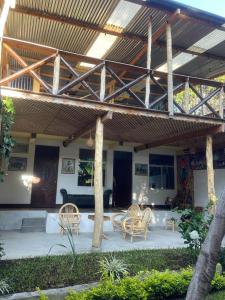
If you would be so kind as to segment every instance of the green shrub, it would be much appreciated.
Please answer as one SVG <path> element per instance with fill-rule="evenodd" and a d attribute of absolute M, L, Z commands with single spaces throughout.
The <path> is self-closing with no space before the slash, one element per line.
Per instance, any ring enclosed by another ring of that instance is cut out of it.
<path fill-rule="evenodd" d="M 75 264 L 73 270 L 71 270 L 71 256 L 69 255 L 40 257 L 16 260 L 5 261 L 0 261 L 0 278 L 7 278 L 12 292 L 34 291 L 37 285 L 42 290 L 50 288 L 54 288 L 99 281 L 101 277 L 99 265 L 99 261 L 104 257 L 110 258 L 112 255 L 118 259 L 121 259 L 127 265 L 129 274 L 132 276 L 143 270 L 150 270 L 155 269 L 161 271 L 167 269 L 178 270 L 186 267 L 190 265 L 194 265 L 195 261 L 193 257 L 188 249 L 162 249 L 158 250 L 137 250 L 121 252 L 107 253 L 95 253 L 77 254 Z"/>
<path fill-rule="evenodd" d="M 192 277 L 192 270 L 189 268 L 178 272 L 166 270 L 165 272 L 154 271 L 143 274 L 143 272 L 134 277 L 127 277 L 117 281 L 113 281 L 109 280 L 99 284 L 98 286 L 88 291 L 82 292 L 71 292 L 64 300 L 105 300 L 109 299 L 114 300 L 159 300 L 180 298 L 185 296 Z M 212 282 L 212 287 L 211 291 L 225 290 L 225 277 L 216 273 L 214 280 Z"/>
<path fill-rule="evenodd" d="M 202 244 L 204 241 L 207 235 L 209 227 L 211 223 L 213 216 L 208 214 L 208 208 L 205 208 L 204 210 L 200 212 L 195 210 L 196 209 L 187 209 L 180 211 L 178 209 L 178 213 L 180 213 L 180 221 L 178 225 L 178 230 L 181 234 L 184 240 L 184 243 L 188 245 L 188 247 L 192 250 L 198 255 L 200 249 Z"/>

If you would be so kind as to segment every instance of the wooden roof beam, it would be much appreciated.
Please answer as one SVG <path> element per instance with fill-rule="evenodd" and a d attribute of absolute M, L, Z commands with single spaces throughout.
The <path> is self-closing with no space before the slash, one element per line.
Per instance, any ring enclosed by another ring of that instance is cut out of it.
<path fill-rule="evenodd" d="M 77 139 L 89 133 L 89 132 L 94 130 L 96 125 L 96 120 L 93 121 L 89 123 L 80 130 L 81 131 L 76 132 L 70 136 L 65 140 L 63 142 L 63 146 L 66 147 L 72 142 Z M 112 111 L 108 111 L 108 112 L 102 115 L 101 120 L 102 123 L 106 123 L 108 121 L 112 119 L 113 113 Z"/>
<path fill-rule="evenodd" d="M 184 140 L 198 137 L 205 136 L 209 134 L 213 135 L 215 134 L 224 132 L 224 125 L 218 125 L 220 126 L 216 126 L 209 128 L 203 129 L 201 130 L 188 132 L 184 133 L 181 135 L 175 135 L 168 138 L 159 139 L 147 144 L 141 145 L 134 147 L 134 151 L 136 152 L 148 149 L 150 148 L 159 147 L 159 146 L 171 144 L 181 140 Z"/>

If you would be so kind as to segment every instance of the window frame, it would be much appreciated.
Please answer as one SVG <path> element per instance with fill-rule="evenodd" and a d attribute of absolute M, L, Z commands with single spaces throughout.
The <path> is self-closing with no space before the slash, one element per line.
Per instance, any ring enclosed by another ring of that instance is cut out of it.
<path fill-rule="evenodd" d="M 159 190 L 175 190 L 176 186 L 175 185 L 175 155 L 165 154 L 160 154 L 150 153 L 149 156 L 149 185 L 150 189 Z M 150 163 L 150 157 L 151 155 L 166 156 L 174 157 L 173 158 L 173 164 L 154 164 Z M 172 169 L 173 173 L 173 187 L 171 188 L 164 187 L 163 170 L 164 168 L 168 168 Z M 151 167 L 154 168 L 159 168 L 160 170 L 160 187 L 154 188 L 153 189 L 152 185 L 150 181 L 151 175 Z"/>
<path fill-rule="evenodd" d="M 78 164 L 79 162 L 78 169 L 77 182 L 77 186 L 82 187 L 93 187 L 94 185 L 94 154 L 93 157 L 86 159 L 80 159 L 80 154 L 81 150 L 91 151 L 95 152 L 95 150 L 94 149 L 80 148 L 79 149 L 79 155 Z M 89 185 L 83 185 L 79 184 L 80 165 L 80 163 L 81 163 L 90 163 L 91 165 L 91 173 L 92 171 L 90 182 L 91 180 L 91 184 Z M 107 150 L 103 150 L 103 161 L 102 165 L 103 169 L 103 187 L 105 187 L 106 182 L 106 178 L 107 160 Z"/>

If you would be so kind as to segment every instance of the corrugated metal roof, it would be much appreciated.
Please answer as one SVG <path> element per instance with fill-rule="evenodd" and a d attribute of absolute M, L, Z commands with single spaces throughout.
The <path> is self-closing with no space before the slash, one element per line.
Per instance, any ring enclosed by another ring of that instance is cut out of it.
<path fill-rule="evenodd" d="M 12 37 L 46 45 L 65 50 L 78 53 L 85 54 L 98 35 L 98 32 L 91 30 L 55 21 L 15 12 L 11 11 L 7 23 L 8 36 Z M 52 13 L 71 18 L 96 24 L 103 27 L 106 23 L 119 1 L 120 0 L 47 0 L 17 0 L 17 5 L 37 10 L 46 13 Z M 214 29 L 204 24 L 186 20 L 178 20 L 172 24 L 173 44 L 185 48 L 189 47 L 212 31 Z M 168 17 L 167 12 L 152 8 L 142 7 L 124 31 L 140 35 L 147 37 L 147 27 L 150 16 L 153 20 L 153 33 L 165 22 Z M 210 77 L 222 72 L 225 63 L 202 57 L 198 57 L 180 68 L 175 72 L 189 75 L 203 77 Z M 114 45 L 106 55 L 106 59 L 130 63 L 135 56 L 141 51 L 143 44 L 138 41 L 118 38 Z M 156 68 L 166 62 L 166 48 L 153 45 L 152 50 L 152 68 Z M 225 42 L 224 42 L 206 52 L 225 57 L 224 50 Z M 42 56 L 31 51 L 17 50 L 19 54 L 25 57 L 40 59 Z M 136 65 L 146 66 L 146 58 L 144 55 Z M 46 66 L 41 69 L 44 72 L 52 73 L 52 69 Z M 68 76 L 70 73 L 62 69 L 61 76 Z M 165 35 L 162 35 L 159 40 L 165 42 Z M 173 50 L 173 56 L 178 55 L 179 51 Z M 47 82 L 51 82 L 51 79 L 46 77 Z M 158 0 L 159 6 L 164 4 Z M 16 67 L 12 61 L 11 66 Z M 166 1 L 166 5 L 170 2 Z M 221 31 L 221 35 L 225 33 Z"/>

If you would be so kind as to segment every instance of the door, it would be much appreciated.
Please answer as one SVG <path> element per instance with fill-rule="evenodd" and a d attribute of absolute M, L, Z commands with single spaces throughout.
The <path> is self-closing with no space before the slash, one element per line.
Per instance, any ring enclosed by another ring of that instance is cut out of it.
<path fill-rule="evenodd" d="M 132 152 L 118 151 L 114 151 L 113 173 L 113 205 L 117 207 L 127 207 L 131 204 L 132 200 Z"/>
<path fill-rule="evenodd" d="M 34 207 L 42 208 L 55 207 L 56 196 L 57 182 L 58 171 L 59 151 L 59 147 L 47 146 L 41 146 L 37 145 L 35 149 L 34 170 L 34 176 L 40 179 L 39 183 L 32 185 L 31 204 Z"/>

